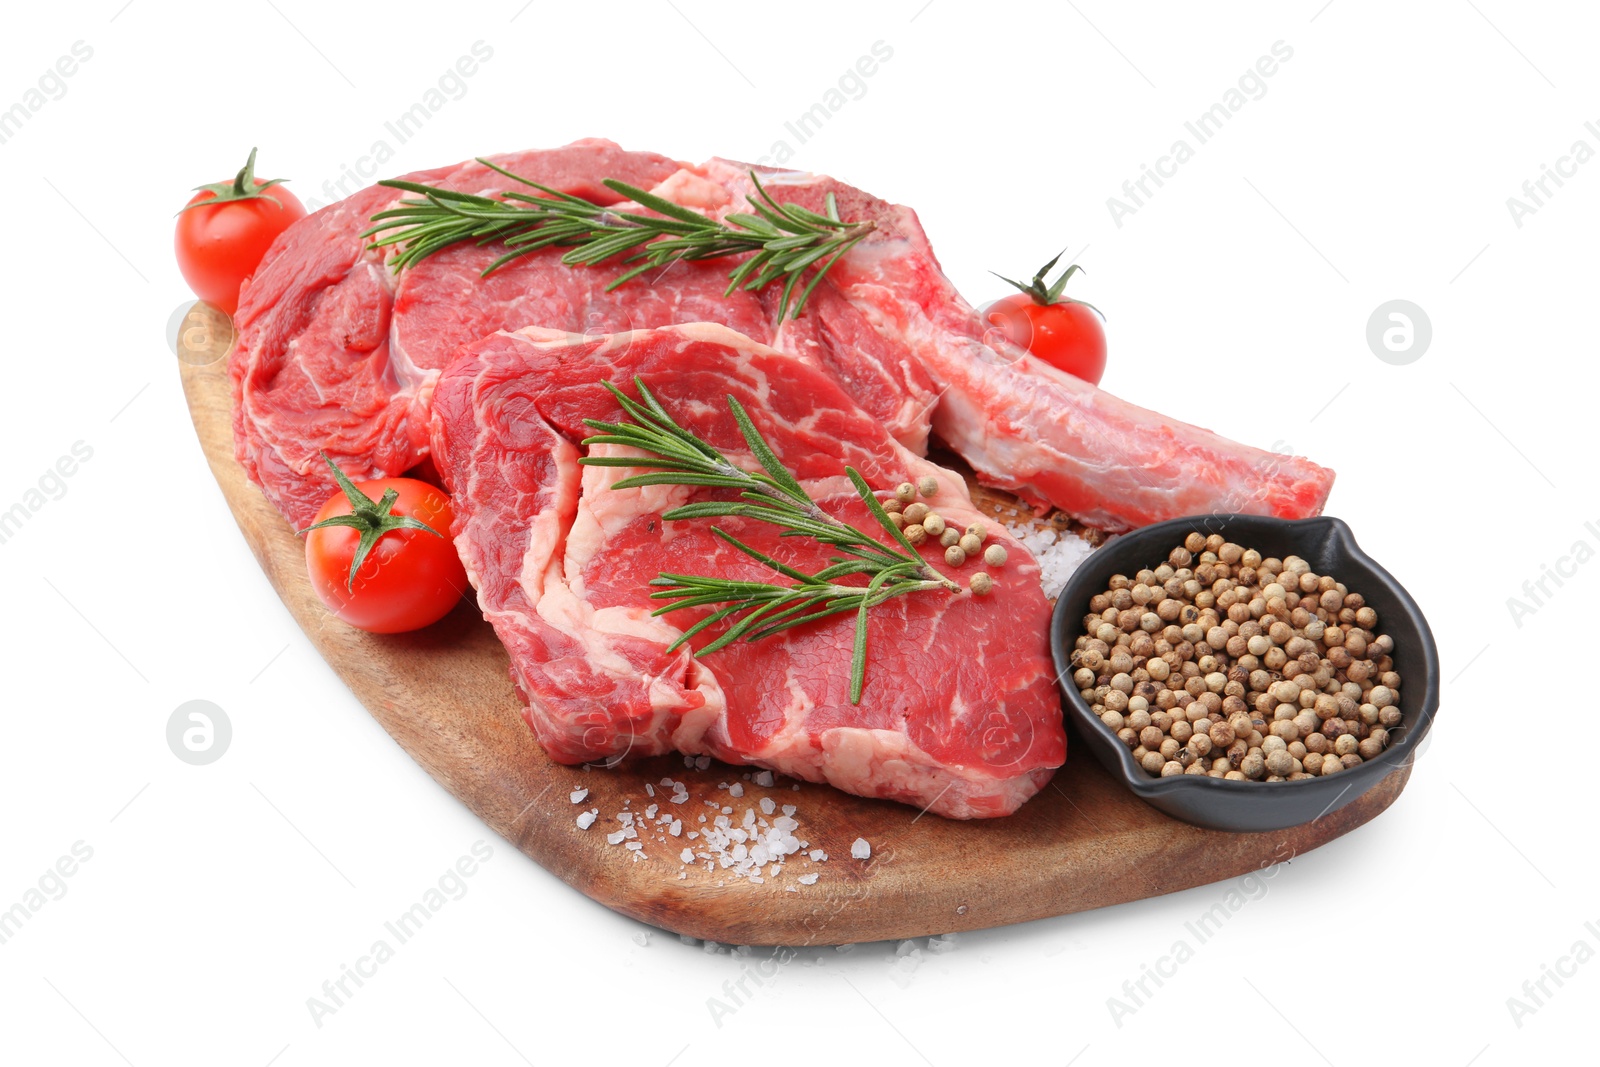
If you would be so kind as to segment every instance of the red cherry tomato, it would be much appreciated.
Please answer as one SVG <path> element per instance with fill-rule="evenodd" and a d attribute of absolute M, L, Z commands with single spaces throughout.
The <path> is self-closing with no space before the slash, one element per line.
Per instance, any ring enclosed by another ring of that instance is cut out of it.
<path fill-rule="evenodd" d="M 306 532 L 306 555 L 309 578 L 320 599 L 341 621 L 373 633 L 396 633 L 419 629 L 445 616 L 468 590 L 466 575 L 449 532 L 454 518 L 449 498 L 440 488 L 412 478 L 388 478 L 349 484 L 341 472 L 338 476 L 347 489 L 329 499 Z M 363 528 L 383 529 L 351 576 L 352 563 L 359 550 Z M 383 507 L 386 493 L 395 493 L 391 506 Z M 399 523 L 420 522 L 436 532 Z M 358 525 L 319 525 L 330 520 Z"/>
<path fill-rule="evenodd" d="M 253 176 L 254 149 L 246 165 L 232 181 L 201 187 L 178 216 L 174 246 L 181 274 L 197 297 L 231 315 L 236 311 L 242 282 L 253 273 L 275 238 L 307 212 L 299 200 L 276 180 L 264 181 Z"/>
<path fill-rule="evenodd" d="M 983 311 L 985 322 L 1001 330 L 1007 340 L 1063 371 L 1097 385 L 1105 370 L 1107 345 L 1101 317 L 1091 305 L 1060 296 L 1067 279 L 1082 268 L 1072 265 L 1054 284 L 1046 285 L 1045 277 L 1057 261 L 1053 259 L 1036 274 L 1030 284 L 1004 279 L 1021 291 L 989 304 Z"/>

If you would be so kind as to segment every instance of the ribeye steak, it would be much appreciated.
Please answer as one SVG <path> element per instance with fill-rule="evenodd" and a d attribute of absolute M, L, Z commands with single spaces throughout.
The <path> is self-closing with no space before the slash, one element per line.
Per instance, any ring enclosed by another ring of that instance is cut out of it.
<path fill-rule="evenodd" d="M 990 596 L 927 591 L 898 597 L 870 611 L 867 685 L 859 706 L 848 699 L 854 618 L 837 616 L 700 657 L 666 648 L 709 608 L 652 618 L 649 581 L 664 570 L 771 581 L 775 574 L 712 535 L 713 523 L 793 566 L 815 571 L 834 550 L 747 519 L 662 521 L 663 511 L 716 491 L 678 486 L 611 488 L 635 469 L 578 465 L 585 418 L 616 421 L 622 415 L 601 380 L 628 389 L 639 375 L 677 420 L 743 466 L 755 466 L 724 402 L 730 394 L 743 402 L 779 457 L 826 510 L 864 529 L 877 529 L 842 470 L 852 464 L 879 490 L 931 474 L 941 483 L 935 506 L 953 524 L 979 520 L 960 477 L 908 451 L 810 358 L 780 352 L 718 325 L 699 324 L 591 338 L 536 328 L 494 335 L 464 351 L 439 379 L 433 395 L 433 454 L 456 506 L 455 538 L 486 616 L 507 648 L 529 722 L 552 757 L 571 763 L 677 750 L 768 768 L 863 795 L 895 799 L 960 819 L 1008 814 L 1037 791 L 1064 760 L 1065 741 L 1047 641 L 1049 607 L 1039 588 L 1037 563 L 1002 528 L 992 535 L 1011 552 Z M 927 558 L 964 582 L 981 564 L 953 570 L 930 539 Z M 718 632 L 714 627 L 691 642 L 699 649 Z M 596 446 L 596 453 L 628 454 L 616 446 Z"/>

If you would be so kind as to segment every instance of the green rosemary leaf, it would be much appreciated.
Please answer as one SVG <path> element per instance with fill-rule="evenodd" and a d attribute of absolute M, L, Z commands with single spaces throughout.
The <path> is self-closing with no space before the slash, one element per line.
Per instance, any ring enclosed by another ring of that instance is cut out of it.
<path fill-rule="evenodd" d="M 811 504 L 812 500 L 795 478 L 784 466 L 751 421 L 745 409 L 734 396 L 728 395 L 726 399 L 738 427 L 753 454 L 778 487 L 803 504 Z"/>
<path fill-rule="evenodd" d="M 731 268 L 729 291 L 760 288 L 784 278 L 785 294 L 779 305 L 780 318 L 801 313 L 814 281 L 794 299 L 794 276 L 813 268 L 820 277 L 850 248 L 875 227 L 874 221 L 846 222 L 839 218 L 830 194 L 828 215 L 773 200 L 753 171 L 750 211 L 732 213 L 720 220 L 618 180 L 606 180 L 607 186 L 653 214 L 615 210 L 527 179 L 485 159 L 480 163 L 541 195 L 509 189 L 498 199 L 397 179 L 380 183 L 415 196 L 374 214 L 364 235 L 375 249 L 395 248 L 391 261 L 398 272 L 455 243 L 504 244 L 506 250 L 484 269 L 485 275 L 535 251 L 554 246 L 566 247 L 561 260 L 569 265 L 597 265 L 620 258 L 622 268 L 609 284 L 612 289 L 680 260 L 703 260 L 743 254 L 746 258 Z"/>
<path fill-rule="evenodd" d="M 737 490 L 738 500 L 700 500 L 666 511 L 661 518 L 676 521 L 733 516 L 774 526 L 781 537 L 800 537 L 836 547 L 843 555 L 829 556 L 829 565 L 812 574 L 780 560 L 714 525 L 712 534 L 769 569 L 790 584 L 663 572 L 649 582 L 655 618 L 686 609 L 715 608 L 687 628 L 669 647 L 676 650 L 715 625 L 728 624 L 695 655 L 709 655 L 737 641 L 753 641 L 847 611 L 857 613 L 851 663 L 851 701 L 859 703 L 865 682 L 869 610 L 896 596 L 942 589 L 959 592 L 959 586 L 925 562 L 889 519 L 859 471 L 847 466 L 845 472 L 877 521 L 907 552 L 901 553 L 820 508 L 763 437 L 743 406 L 731 395 L 726 398 L 734 421 L 764 472 L 744 471 L 676 421 L 637 377 L 638 400 L 628 397 L 613 383 L 603 383 L 632 422 L 584 421 L 596 433 L 583 443 L 622 445 L 646 453 L 643 457 L 585 456 L 580 462 L 603 466 L 637 465 L 651 472 L 620 480 L 616 487 L 669 484 Z M 866 585 L 839 584 L 849 577 L 866 577 Z"/>
<path fill-rule="evenodd" d="M 612 179 L 606 179 L 603 184 L 633 202 L 657 212 L 662 215 L 700 226 L 716 226 L 715 221 L 704 215 L 626 183 Z"/>
<path fill-rule="evenodd" d="M 710 614 L 684 631 L 681 635 L 668 646 L 667 651 L 671 653 L 686 644 L 699 633 L 713 625 L 735 614 L 742 609 L 741 604 L 735 603 Z M 676 606 L 662 610 L 676 610 Z"/>
<path fill-rule="evenodd" d="M 721 488 L 738 488 L 744 482 L 727 476 L 664 471 L 657 474 L 640 475 L 619 480 L 612 485 L 611 489 L 626 489 L 660 485 L 688 485 Z"/>
<path fill-rule="evenodd" d="M 847 466 L 846 473 L 863 501 L 879 524 L 905 549 L 909 558 L 920 558 L 915 546 L 908 540 L 900 528 L 893 523 L 865 480 L 855 468 Z"/>
<path fill-rule="evenodd" d="M 876 596 L 892 578 L 897 577 L 898 568 L 889 568 L 872 578 L 857 614 L 854 643 L 852 653 L 850 701 L 855 705 L 859 705 L 864 685 L 867 657 L 868 625 L 867 620 L 869 607 L 880 602 Z"/>
<path fill-rule="evenodd" d="M 805 584 L 815 584 L 814 578 L 752 547 L 718 527 L 712 527 L 713 533 L 739 550 L 783 575 Z"/>

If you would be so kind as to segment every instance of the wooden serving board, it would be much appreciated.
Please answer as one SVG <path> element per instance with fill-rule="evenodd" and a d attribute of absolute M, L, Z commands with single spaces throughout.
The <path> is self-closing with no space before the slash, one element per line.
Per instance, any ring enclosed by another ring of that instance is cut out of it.
<path fill-rule="evenodd" d="M 524 722 L 508 673 L 508 657 L 474 604 L 465 601 L 441 622 L 419 633 L 389 636 L 367 634 L 333 620 L 308 585 L 301 542 L 233 458 L 226 352 L 231 331 L 225 317 L 199 304 L 191 314 L 207 328 L 185 331 L 179 343 L 183 386 L 201 445 L 235 520 L 273 586 L 313 644 L 389 734 L 443 786 L 499 834 L 559 878 L 604 906 L 675 933 L 737 945 L 827 945 L 916 937 L 1004 925 L 1150 897 L 1234 877 L 1311 849 L 1364 824 L 1395 801 L 1410 773 L 1399 769 L 1370 792 L 1311 824 L 1278 833 L 1228 835 L 1174 821 L 1138 799 L 1104 771 L 1081 744 L 1069 739 L 1069 760 L 1051 784 L 1013 816 L 989 821 L 955 822 L 892 802 L 862 799 L 827 787 L 782 778 L 770 789 L 742 779 L 747 770 L 715 764 L 703 772 L 685 769 L 682 757 L 661 757 L 611 769 L 559 766 L 546 755 Z M 651 802 L 673 810 L 659 784 L 666 777 L 687 783 L 691 798 L 674 809 L 690 830 L 713 798 L 739 815 L 763 796 L 797 807 L 798 836 L 830 857 L 813 865 L 791 856 L 781 874 L 756 884 L 694 866 L 680 879 L 682 840 L 643 833 L 645 860 L 606 840 L 623 808 L 640 814 Z M 859 837 L 872 844 L 870 860 L 854 860 L 850 846 Z M 976 494 L 1015 513 L 1016 500 L 984 490 Z M 588 831 L 578 828 L 575 816 L 596 807 L 600 817 Z M 718 783 L 742 782 L 744 798 L 735 800 Z M 589 790 L 581 806 L 570 803 L 570 790 Z M 815 884 L 800 885 L 797 876 L 813 873 Z"/>

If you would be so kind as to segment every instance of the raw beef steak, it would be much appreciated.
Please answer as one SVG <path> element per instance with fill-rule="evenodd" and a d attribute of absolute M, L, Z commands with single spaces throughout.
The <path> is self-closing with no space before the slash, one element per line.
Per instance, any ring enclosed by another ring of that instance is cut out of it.
<path fill-rule="evenodd" d="M 399 474 L 426 454 L 427 407 L 434 378 L 459 346 L 499 329 L 529 325 L 597 333 L 699 321 L 717 322 L 822 366 L 902 443 L 920 454 L 935 431 L 987 481 L 1111 530 L 1189 514 L 1235 510 L 1301 518 L 1321 511 L 1334 474 L 1304 459 L 1264 452 L 1137 407 L 1044 364 L 993 334 L 945 277 L 914 212 L 823 176 L 769 171 L 762 179 L 776 198 L 821 210 L 827 192 L 834 192 L 844 219 L 873 221 L 878 228 L 828 273 L 800 318 L 777 322 L 777 292 L 723 294 L 729 260 L 679 264 L 606 294 L 615 267 L 565 267 L 558 249 L 544 250 L 482 280 L 477 275 L 501 250 L 457 245 L 394 277 L 358 237 L 372 214 L 400 199 L 395 191 L 376 186 L 303 220 L 279 238 L 240 301 L 240 344 L 233 358 L 236 445 L 241 461 L 281 511 L 302 525 L 333 489 L 316 450 L 324 447 L 353 474 Z M 560 149 L 498 158 L 502 165 L 536 180 L 607 203 L 616 200 L 600 181 L 613 176 L 717 216 L 747 209 L 750 167 L 718 158 L 696 168 L 595 140 Z M 452 188 L 492 194 L 511 182 L 474 162 L 410 177 Z"/>
<path fill-rule="evenodd" d="M 771 581 L 774 573 L 711 535 L 714 524 L 795 567 L 819 570 L 833 550 L 741 518 L 663 522 L 661 513 L 714 491 L 679 486 L 613 489 L 633 469 L 579 465 L 585 418 L 617 421 L 622 415 L 601 380 L 627 389 L 640 376 L 676 419 L 743 466 L 755 466 L 724 402 L 729 394 L 741 400 L 778 455 L 824 509 L 864 529 L 877 529 L 842 472 L 848 463 L 880 489 L 931 474 L 941 483 L 933 504 L 954 525 L 979 520 L 960 477 L 910 453 L 810 360 L 776 351 L 721 326 L 698 324 L 590 339 L 543 329 L 497 334 L 467 348 L 438 381 L 433 398 L 433 457 L 456 501 L 455 538 L 482 607 L 507 649 L 530 724 L 552 757 L 567 763 L 678 751 L 769 768 L 862 795 L 895 799 L 959 819 L 1005 815 L 1039 790 L 1065 758 L 1065 740 L 1047 640 L 1050 609 L 1039 588 L 1037 563 L 1001 529 L 994 536 L 1011 554 L 990 596 L 929 592 L 904 595 L 871 610 L 866 688 L 859 706 L 848 699 L 853 616 L 837 616 L 700 657 L 667 647 L 709 608 L 652 618 L 649 581 L 664 570 Z M 981 565 L 950 569 L 930 540 L 928 559 L 964 583 Z M 693 640 L 703 648 L 716 628 Z"/>
<path fill-rule="evenodd" d="M 934 379 L 939 399 L 931 411 L 933 432 L 971 465 L 982 482 L 1010 490 L 1042 508 L 1051 505 L 1102 529 L 1118 530 L 1187 515 L 1234 511 L 1301 519 L 1321 513 L 1335 474 L 1301 457 L 1262 451 L 1129 403 L 1027 354 L 986 324 L 946 278 L 914 212 L 824 176 L 793 172 L 762 173 L 761 183 L 775 199 L 822 211 L 827 193 L 834 194 L 842 219 L 875 221 L 876 229 L 828 274 L 824 285 L 855 308 L 878 335 L 883 360 L 917 363 Z M 748 165 L 716 158 L 698 169 L 705 179 L 727 191 L 718 211 L 740 211 L 752 189 Z"/>
<path fill-rule="evenodd" d="M 532 325 L 596 334 L 699 321 L 719 322 L 760 341 L 773 339 L 771 295 L 737 292 L 725 296 L 727 263 L 682 263 L 614 292 L 605 291 L 613 270 L 562 265 L 563 249 L 546 249 L 481 278 L 480 274 L 504 249 L 457 245 L 395 275 L 361 237 L 374 213 L 391 207 L 407 194 L 374 185 L 297 223 L 276 242 L 244 289 L 237 320 L 240 341 L 232 358 L 236 455 L 270 500 L 297 526 L 306 525 L 336 487 L 317 450 L 325 450 L 353 477 L 398 475 L 427 454 L 427 406 L 434 380 L 459 346 L 500 330 Z M 794 331 L 790 345 L 832 365 L 863 401 L 920 452 L 925 448 L 933 386 L 919 365 L 891 368 L 872 349 L 874 333 L 850 304 L 830 294 L 817 304 L 830 310 L 825 326 Z M 693 196 L 693 187 L 675 194 L 684 165 L 652 153 L 625 152 L 610 142 L 587 139 L 562 148 L 494 157 L 498 164 L 546 185 L 608 205 L 621 199 L 601 183 L 607 177 L 681 197 Z M 496 193 L 511 183 L 488 168 L 473 162 L 407 176 L 410 180 L 461 191 Z"/>

